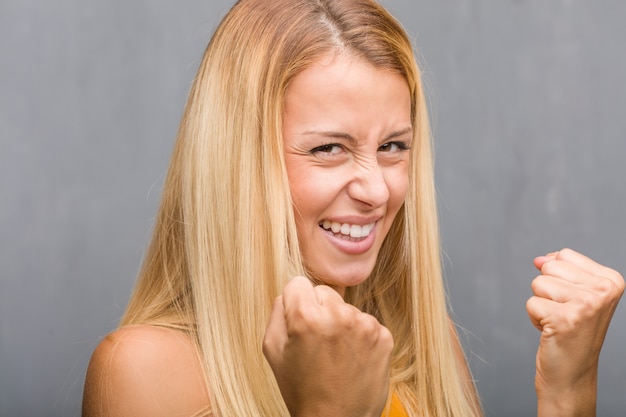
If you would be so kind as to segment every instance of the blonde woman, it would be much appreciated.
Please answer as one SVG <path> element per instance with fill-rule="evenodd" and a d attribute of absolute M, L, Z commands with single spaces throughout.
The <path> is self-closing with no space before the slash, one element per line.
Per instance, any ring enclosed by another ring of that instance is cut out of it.
<path fill-rule="evenodd" d="M 428 118 L 419 74 L 410 43 L 402 28 L 382 7 L 369 0 L 241 0 L 225 17 L 208 46 L 188 99 L 168 174 L 152 241 L 135 290 L 119 329 L 105 338 L 93 355 L 86 380 L 83 412 L 84 416 L 386 416 L 482 416 L 472 379 L 448 315 L 441 273 Z M 604 334 L 624 285 L 620 275 L 572 251 L 566 250 L 535 260 L 542 273 L 533 284 L 536 295 L 528 303 L 529 314 L 543 336 L 536 364 L 540 416 L 592 416 L 595 408 L 595 372 Z"/>

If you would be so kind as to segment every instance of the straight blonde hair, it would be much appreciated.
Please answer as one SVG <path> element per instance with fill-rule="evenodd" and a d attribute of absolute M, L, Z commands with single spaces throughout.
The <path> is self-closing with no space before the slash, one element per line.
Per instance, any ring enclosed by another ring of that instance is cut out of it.
<path fill-rule="evenodd" d="M 346 300 L 379 319 L 393 333 L 395 345 L 391 368 L 391 390 L 401 401 L 409 416 L 480 416 L 472 383 L 463 379 L 454 352 L 441 270 L 429 122 L 419 72 L 409 39 L 399 23 L 372 0 L 240 0 L 224 18 L 208 46 L 188 98 L 167 177 L 152 240 L 134 292 L 121 324 L 151 324 L 176 328 L 188 333 L 195 340 L 203 365 L 212 409 L 203 411 L 221 416 L 289 416 L 272 373 L 262 354 L 261 345 L 273 300 L 292 276 L 306 274 L 300 252 L 283 156 L 282 122 L 285 91 L 292 78 L 327 53 L 347 53 L 378 68 L 401 74 L 406 80 L 412 99 L 412 120 L 415 136 L 411 150 L 410 191 L 381 249 L 375 269 L 366 282 L 347 291 Z"/>

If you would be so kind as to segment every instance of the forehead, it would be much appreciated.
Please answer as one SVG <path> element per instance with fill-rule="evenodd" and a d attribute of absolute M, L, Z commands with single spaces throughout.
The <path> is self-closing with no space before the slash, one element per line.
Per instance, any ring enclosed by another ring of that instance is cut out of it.
<path fill-rule="evenodd" d="M 291 133 L 309 130 L 324 130 L 348 133 L 354 137 L 368 137 L 382 135 L 391 130 L 401 130 L 411 126 L 411 103 L 409 89 L 405 79 L 402 75 L 375 67 L 364 61 L 349 55 L 335 54 L 325 56 L 295 76 L 287 88 L 285 99 L 284 123 Z"/>
<path fill-rule="evenodd" d="M 387 78 L 391 76 L 398 79 L 402 79 L 406 84 L 406 79 L 399 72 L 395 72 L 387 69 L 378 67 L 361 58 L 347 51 L 334 51 L 324 54 L 293 77 L 287 87 L 287 92 L 292 89 L 294 84 L 319 84 L 323 83 L 330 86 L 335 83 L 333 87 L 338 88 L 342 86 L 348 86 L 355 83 L 363 83 L 373 78 L 378 79 Z"/>

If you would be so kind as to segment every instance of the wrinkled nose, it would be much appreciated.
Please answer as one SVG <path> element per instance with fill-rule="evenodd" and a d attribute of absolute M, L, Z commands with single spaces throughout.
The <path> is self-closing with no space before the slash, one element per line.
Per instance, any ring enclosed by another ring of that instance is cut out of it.
<path fill-rule="evenodd" d="M 360 202 L 371 208 L 376 208 L 386 204 L 389 198 L 389 189 L 380 166 L 376 163 L 372 163 L 367 166 L 363 166 L 359 167 L 348 187 L 348 193 L 351 198 Z"/>

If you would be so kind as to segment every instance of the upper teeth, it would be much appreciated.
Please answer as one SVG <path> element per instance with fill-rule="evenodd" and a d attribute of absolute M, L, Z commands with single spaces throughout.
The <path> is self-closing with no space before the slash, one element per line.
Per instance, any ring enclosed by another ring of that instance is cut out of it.
<path fill-rule="evenodd" d="M 357 225 L 345 223 L 332 222 L 328 220 L 323 220 L 322 227 L 327 230 L 332 230 L 333 233 L 338 233 L 355 238 L 359 238 L 364 237 L 369 235 L 373 228 L 375 223 L 372 223 L 364 225 Z"/>

